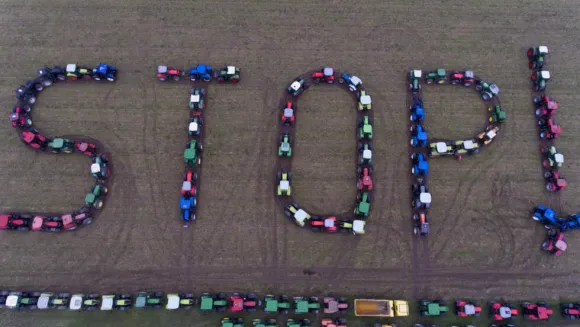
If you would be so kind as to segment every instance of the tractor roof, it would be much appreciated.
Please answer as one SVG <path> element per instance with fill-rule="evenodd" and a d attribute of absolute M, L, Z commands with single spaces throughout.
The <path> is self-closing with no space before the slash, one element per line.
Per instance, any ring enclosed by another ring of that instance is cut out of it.
<path fill-rule="evenodd" d="M 180 301 L 180 297 L 178 295 L 174 294 L 168 294 L 167 296 L 167 300 L 166 309 L 175 309 L 179 308 Z"/>
<path fill-rule="evenodd" d="M 163 73 L 167 73 L 168 69 L 167 66 L 158 66 L 157 72 L 163 74 Z"/>
<path fill-rule="evenodd" d="M 184 181 L 182 184 L 182 190 L 185 191 L 191 191 L 192 189 L 192 183 L 189 181 Z"/>
<path fill-rule="evenodd" d="M 463 307 L 464 313 L 468 315 L 472 315 L 475 314 L 475 306 L 471 304 L 465 304 Z"/>
<path fill-rule="evenodd" d="M 421 203 L 425 203 L 426 204 L 431 203 L 431 194 L 426 192 L 422 192 L 424 193 L 420 193 L 419 200 Z"/>
<path fill-rule="evenodd" d="M 474 148 L 474 144 L 473 140 L 465 140 L 463 143 L 463 147 L 468 150 L 472 149 Z"/>
<path fill-rule="evenodd" d="M 281 180 L 279 184 L 280 188 L 280 189 L 285 191 L 289 189 L 290 187 L 290 182 L 286 180 Z"/>
<path fill-rule="evenodd" d="M 50 293 L 42 293 L 40 297 L 38 299 L 37 306 L 39 309 L 43 309 L 47 308 L 51 297 L 54 295 Z"/>
<path fill-rule="evenodd" d="M 66 67 L 66 72 L 73 73 L 71 72 L 76 72 L 77 66 L 76 64 L 67 64 Z"/>
<path fill-rule="evenodd" d="M 91 165 L 91 173 L 96 174 L 100 172 L 101 170 L 101 168 L 99 164 L 98 163 L 94 163 L 92 164 Z"/>
<path fill-rule="evenodd" d="M 414 78 L 418 78 L 422 77 L 422 71 L 420 70 L 413 70 L 412 73 Z"/>
<path fill-rule="evenodd" d="M 359 100 L 362 105 L 367 105 L 371 104 L 371 97 L 372 96 L 364 94 L 366 95 L 361 95 L 360 100 Z"/>
<path fill-rule="evenodd" d="M 423 141 L 427 140 L 428 137 L 426 132 L 419 132 L 417 135 L 417 139 Z"/>
<path fill-rule="evenodd" d="M 193 132 L 198 130 L 198 123 L 196 122 L 191 122 L 189 125 L 189 131 L 192 131 Z"/>
<path fill-rule="evenodd" d="M 236 67 L 234 66 L 227 66 L 227 73 L 228 75 L 232 75 L 236 73 Z"/>
<path fill-rule="evenodd" d="M 293 115 L 294 110 L 291 108 L 285 108 L 283 112 L 284 116 L 288 118 L 291 118 Z"/>
<path fill-rule="evenodd" d="M 302 84 L 300 81 L 295 81 L 291 83 L 290 88 L 295 91 L 297 91 L 301 88 Z"/>
<path fill-rule="evenodd" d="M 200 95 L 198 94 L 192 94 L 190 97 L 190 102 L 198 103 L 200 100 Z"/>
<path fill-rule="evenodd" d="M 367 123 L 363 125 L 363 132 L 366 133 L 372 133 L 372 125 L 371 125 Z"/>
<path fill-rule="evenodd" d="M 489 90 L 495 95 L 497 95 L 499 92 L 499 87 L 495 84 L 490 84 L 489 86 Z"/>
<path fill-rule="evenodd" d="M 365 222 L 366 221 L 360 220 L 354 220 L 352 229 L 354 233 L 359 234 L 364 234 Z"/>
<path fill-rule="evenodd" d="M 52 147 L 59 148 L 63 146 L 64 144 L 64 139 L 60 138 L 56 138 L 52 140 Z"/>
<path fill-rule="evenodd" d="M 512 316 L 511 309 L 509 307 L 503 306 L 499 308 L 499 314 L 502 318 L 507 319 L 508 319 Z"/>
<path fill-rule="evenodd" d="M 550 79 L 550 72 L 548 71 L 541 71 L 541 73 L 540 74 L 542 79 L 546 80 Z"/>
<path fill-rule="evenodd" d="M 333 76 L 334 74 L 334 69 L 331 67 L 325 67 L 323 70 L 324 77 L 325 76 Z"/>
<path fill-rule="evenodd" d="M 445 69 L 441 68 L 438 68 L 436 71 L 437 75 L 441 76 L 445 76 L 446 74 L 446 73 Z"/>
<path fill-rule="evenodd" d="M 101 310 L 112 310 L 114 297 L 113 295 L 104 295 L 103 297 L 102 295 L 101 306 Z"/>
<path fill-rule="evenodd" d="M 16 307 L 19 303 L 19 299 L 20 295 L 12 294 L 10 294 L 7 298 L 5 303 L 7 307 Z"/>
<path fill-rule="evenodd" d="M 539 46 L 538 49 L 540 54 L 548 54 L 548 47 L 546 46 Z"/>
<path fill-rule="evenodd" d="M 474 75 L 473 71 L 465 71 L 464 76 L 465 74 L 465 77 L 469 78 L 473 78 L 474 76 Z"/>
<path fill-rule="evenodd" d="M 493 139 L 497 134 L 495 130 L 491 130 L 489 131 L 488 131 L 486 135 L 489 139 Z"/>
<path fill-rule="evenodd" d="M 364 149 L 362 155 L 363 159 L 367 159 L 368 160 L 372 158 L 372 151 L 368 149 Z"/>
<path fill-rule="evenodd" d="M 418 166 L 419 170 L 427 170 L 428 168 L 428 162 L 424 160 L 423 160 L 419 162 Z"/>
<path fill-rule="evenodd" d="M 327 228 L 334 227 L 335 225 L 335 219 L 327 218 L 324 221 L 324 226 Z"/>
<path fill-rule="evenodd" d="M 351 84 L 356 86 L 360 84 L 362 84 L 362 80 L 356 76 L 351 76 L 350 78 L 350 82 Z"/>
<path fill-rule="evenodd" d="M 309 214 L 305 211 L 303 209 L 299 209 L 294 215 L 294 217 L 296 220 L 300 222 L 304 222 L 309 216 Z"/>
<path fill-rule="evenodd" d="M 448 152 L 447 151 L 447 144 L 444 142 L 437 142 L 436 145 L 437 152 L 442 153 Z"/>
<path fill-rule="evenodd" d="M 361 201 L 358 205 L 358 210 L 363 213 L 368 213 L 370 209 L 370 204 L 369 202 Z"/>
<path fill-rule="evenodd" d="M 81 294 L 75 294 L 71 296 L 69 308 L 72 310 L 77 310 L 81 309 L 83 301 L 83 295 Z"/>
<path fill-rule="evenodd" d="M 564 162 L 564 158 L 563 154 L 559 153 L 556 153 L 554 156 L 554 160 L 558 163 L 562 163 Z"/>
<path fill-rule="evenodd" d="M 280 146 L 280 148 L 284 151 L 288 151 L 290 148 L 290 144 L 287 142 L 282 142 Z"/>

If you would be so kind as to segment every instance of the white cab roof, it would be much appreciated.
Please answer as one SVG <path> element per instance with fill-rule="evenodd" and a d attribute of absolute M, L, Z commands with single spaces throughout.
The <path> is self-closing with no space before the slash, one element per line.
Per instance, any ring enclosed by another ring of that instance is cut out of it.
<path fill-rule="evenodd" d="M 334 69 L 330 67 L 325 67 L 323 70 L 323 74 L 326 76 L 330 76 L 334 75 Z"/>
<path fill-rule="evenodd" d="M 420 78 L 422 75 L 422 70 L 413 70 L 413 74 L 415 78 Z"/>
<path fill-rule="evenodd" d="M 372 157 L 372 151 L 367 149 L 365 150 L 363 150 L 363 158 L 366 159 L 371 159 Z"/>
<path fill-rule="evenodd" d="M 550 79 L 550 72 L 548 71 L 541 71 L 541 77 L 544 79 Z"/>
<path fill-rule="evenodd" d="M 436 145 L 437 152 L 441 153 L 445 153 L 447 150 L 447 144 L 444 142 L 438 142 Z"/>
<path fill-rule="evenodd" d="M 94 164 L 91 164 L 91 173 L 94 173 L 95 174 L 100 172 L 101 170 L 100 165 L 96 163 L 92 163 Z"/>
<path fill-rule="evenodd" d="M 192 131 L 193 132 L 198 130 L 198 123 L 196 122 L 191 122 L 189 125 L 189 131 Z"/>
<path fill-rule="evenodd" d="M 360 97 L 360 102 L 361 104 L 366 105 L 371 104 L 371 96 L 369 95 L 364 95 Z"/>
<path fill-rule="evenodd" d="M 280 180 L 280 186 L 281 190 L 288 190 L 290 188 L 290 184 L 289 181 L 282 180 L 281 182 Z"/>
<path fill-rule="evenodd" d="M 474 142 L 471 140 L 465 140 L 463 143 L 464 148 L 468 150 L 473 149 L 474 147 Z"/>
<path fill-rule="evenodd" d="M 50 299 L 51 296 L 48 294 L 44 293 L 38 298 L 37 307 L 40 309 L 44 309 L 48 308 L 48 306 Z"/>
<path fill-rule="evenodd" d="M 288 118 L 291 118 L 293 115 L 294 110 L 291 108 L 285 108 L 284 111 L 284 116 Z"/>
<path fill-rule="evenodd" d="M 190 97 L 190 102 L 194 102 L 196 103 L 200 101 L 200 95 L 197 94 L 195 95 L 192 94 Z"/>
<path fill-rule="evenodd" d="M 421 203 L 425 203 L 426 204 L 431 203 L 431 194 L 429 193 L 421 193 L 419 199 Z"/>
<path fill-rule="evenodd" d="M 83 300 L 83 299 L 82 295 L 78 294 L 76 294 L 72 296 L 70 301 L 69 308 L 71 310 L 80 310 L 82 306 Z"/>
<path fill-rule="evenodd" d="M 548 47 L 546 46 L 539 46 L 539 52 L 543 54 L 547 54 L 548 52 Z"/>
<path fill-rule="evenodd" d="M 66 72 L 75 72 L 77 67 L 76 64 L 67 64 L 66 68 Z"/>
<path fill-rule="evenodd" d="M 158 73 L 166 73 L 168 69 L 167 66 L 158 66 Z"/>
<path fill-rule="evenodd" d="M 291 89 L 295 91 L 298 91 L 301 87 L 301 83 L 297 81 L 294 81 L 290 86 Z"/>
<path fill-rule="evenodd" d="M 362 80 L 356 76 L 352 76 L 350 80 L 352 84 L 356 86 L 357 85 L 362 84 Z"/>
<path fill-rule="evenodd" d="M 354 220 L 353 223 L 353 232 L 357 234 L 364 234 L 365 221 L 361 220 Z"/>
<path fill-rule="evenodd" d="M 5 303 L 6 307 L 10 308 L 14 308 L 18 306 L 19 298 L 19 296 L 15 295 L 9 295 Z"/>
<path fill-rule="evenodd" d="M 308 216 L 308 213 L 303 210 L 304 209 L 300 209 L 294 214 L 294 218 L 297 220 L 295 221 L 304 222 Z"/>
<path fill-rule="evenodd" d="M 231 75 L 235 74 L 236 69 L 235 68 L 234 66 L 227 66 L 227 74 Z"/>
<path fill-rule="evenodd" d="M 192 185 L 190 181 L 184 181 L 182 184 L 182 190 L 186 191 L 190 191 L 192 189 Z"/>
<path fill-rule="evenodd" d="M 103 296 L 102 295 L 101 308 L 99 309 L 104 310 L 112 310 L 113 306 L 114 299 L 113 297 Z"/>
<path fill-rule="evenodd" d="M 493 130 L 491 130 L 487 132 L 487 137 L 490 139 L 492 139 L 497 135 L 495 131 Z"/>
<path fill-rule="evenodd" d="M 176 295 L 169 295 L 168 294 L 167 299 L 166 309 L 170 310 L 174 310 L 179 308 L 180 301 L 180 297 Z"/>
<path fill-rule="evenodd" d="M 333 219 L 325 219 L 324 224 L 324 225 L 326 228 L 333 227 L 335 226 L 334 221 Z"/>
<path fill-rule="evenodd" d="M 559 153 L 556 153 L 554 156 L 555 161 L 558 163 L 562 163 L 564 162 L 564 158 L 563 154 Z"/>
<path fill-rule="evenodd" d="M 474 76 L 474 75 L 473 71 L 465 71 L 465 77 L 473 78 Z"/>

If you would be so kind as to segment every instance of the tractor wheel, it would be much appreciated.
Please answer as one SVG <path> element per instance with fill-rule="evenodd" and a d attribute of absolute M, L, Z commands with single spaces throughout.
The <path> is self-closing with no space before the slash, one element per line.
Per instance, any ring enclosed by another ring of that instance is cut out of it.
<path fill-rule="evenodd" d="M 537 64 L 536 66 L 536 62 L 530 61 L 529 64 L 529 69 L 533 69 L 536 68 Z"/>
<path fill-rule="evenodd" d="M 455 79 L 453 79 L 449 82 L 453 85 L 455 85 L 459 83 L 459 80 Z"/>
<path fill-rule="evenodd" d="M 237 78 L 232 78 L 231 81 L 233 83 L 238 83 L 239 81 L 239 79 Z"/>
<path fill-rule="evenodd" d="M 78 226 L 74 225 L 68 228 L 65 229 L 68 231 L 73 231 L 77 229 L 77 227 Z"/>
<path fill-rule="evenodd" d="M 487 101 L 491 99 L 491 98 L 490 94 L 486 92 L 487 93 L 483 93 L 482 95 L 482 99 L 485 101 Z"/>
<path fill-rule="evenodd" d="M 433 84 L 434 80 L 432 79 L 427 79 L 426 82 L 426 84 Z"/>
<path fill-rule="evenodd" d="M 546 186 L 546 190 L 550 192 L 554 191 L 554 187 L 553 187 L 552 183 L 547 183 Z"/>
<path fill-rule="evenodd" d="M 413 220 L 416 221 L 420 220 L 419 219 L 419 218 L 418 214 L 414 214 L 413 216 Z"/>
<path fill-rule="evenodd" d="M 28 118 L 28 120 L 27 118 L 25 122 L 26 126 L 30 127 L 31 125 L 32 127 L 32 119 Z"/>
<path fill-rule="evenodd" d="M 162 77 L 158 79 L 161 81 L 165 81 L 167 79 L 163 77 Z"/>
<path fill-rule="evenodd" d="M 545 133 L 547 132 L 541 132 L 539 135 L 540 139 L 546 139 L 547 134 Z"/>
<path fill-rule="evenodd" d="M 32 96 L 30 97 L 29 97 L 27 102 L 31 104 L 34 104 L 36 101 L 36 97 Z"/>
<path fill-rule="evenodd" d="M 537 73 L 533 73 L 531 76 L 531 80 L 534 81 L 537 79 Z"/>
<path fill-rule="evenodd" d="M 472 84 L 472 82 L 464 82 L 463 86 L 468 87 L 470 87 Z"/>
<path fill-rule="evenodd" d="M 535 116 L 537 117 L 541 117 L 542 115 L 542 110 L 541 108 L 537 108 L 535 111 Z"/>
<path fill-rule="evenodd" d="M 87 225 L 91 223 L 92 222 L 92 218 L 90 217 L 86 218 L 82 221 L 82 223 L 83 225 Z"/>
<path fill-rule="evenodd" d="M 103 202 L 102 200 L 98 200 L 94 203 L 94 207 L 97 209 L 101 209 L 103 206 Z"/>
<path fill-rule="evenodd" d="M 108 188 L 106 187 L 104 187 L 102 193 L 103 191 L 103 195 L 107 195 L 108 193 Z"/>

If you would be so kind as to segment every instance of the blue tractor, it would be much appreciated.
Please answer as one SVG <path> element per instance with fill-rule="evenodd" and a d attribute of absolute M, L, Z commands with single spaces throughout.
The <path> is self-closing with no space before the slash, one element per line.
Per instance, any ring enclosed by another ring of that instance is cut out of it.
<path fill-rule="evenodd" d="M 570 230 L 576 229 L 580 229 L 580 213 L 576 213 L 569 216 L 560 224 L 560 230 L 563 232 Z"/>
<path fill-rule="evenodd" d="M 195 67 L 193 67 L 189 70 L 190 80 L 193 81 L 198 80 L 202 80 L 208 82 L 211 80 L 212 76 L 212 67 L 209 65 L 200 64 Z"/>
<path fill-rule="evenodd" d="M 189 223 L 196 220 L 196 200 L 195 196 L 191 195 L 183 195 L 180 199 L 181 216 L 184 222 Z"/>
<path fill-rule="evenodd" d="M 117 74 L 117 70 L 115 66 L 113 66 L 102 63 L 97 66 L 97 68 L 93 69 L 93 79 L 98 81 L 101 80 L 106 80 L 111 82 L 115 82 Z"/>
<path fill-rule="evenodd" d="M 532 219 L 538 221 L 543 224 L 546 228 L 550 228 L 550 226 L 561 226 L 562 222 L 564 222 L 564 218 L 558 218 L 555 211 L 550 208 L 542 206 L 537 206 L 534 210 L 533 214 Z"/>
<path fill-rule="evenodd" d="M 410 129 L 411 135 L 410 145 L 413 147 L 426 147 L 428 142 L 427 137 L 427 133 L 425 129 L 422 125 L 412 125 Z"/>
<path fill-rule="evenodd" d="M 410 120 L 414 122 L 420 123 L 424 121 L 425 116 L 425 112 L 422 99 L 418 97 L 414 97 L 413 99 L 413 103 L 410 107 Z"/>
<path fill-rule="evenodd" d="M 424 154 L 420 152 L 416 152 L 418 153 L 413 153 L 411 156 L 411 160 L 413 161 L 412 166 L 411 173 L 415 176 L 427 176 L 429 168 L 428 163 Z"/>
<path fill-rule="evenodd" d="M 340 80 L 339 78 L 339 83 L 347 83 L 348 87 L 351 92 L 358 91 L 362 86 L 362 80 L 356 76 L 352 76 L 347 73 L 342 73 Z"/>

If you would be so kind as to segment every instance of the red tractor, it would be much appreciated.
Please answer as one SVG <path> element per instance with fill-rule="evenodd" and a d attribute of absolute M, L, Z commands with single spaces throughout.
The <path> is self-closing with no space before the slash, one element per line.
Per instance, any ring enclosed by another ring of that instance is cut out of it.
<path fill-rule="evenodd" d="M 311 226 L 311 230 L 315 232 L 320 232 L 324 230 L 325 231 L 331 233 L 337 232 L 338 230 L 337 218 L 333 216 L 323 217 L 325 216 L 313 216 L 310 220 Z"/>
<path fill-rule="evenodd" d="M 561 303 L 562 312 L 562 316 L 572 320 L 576 319 L 580 319 L 580 303 L 563 303 L 562 305 Z"/>
<path fill-rule="evenodd" d="M 188 170 L 184 175 L 181 192 L 182 195 L 196 196 L 196 189 L 197 174 L 193 173 L 193 172 Z"/>
<path fill-rule="evenodd" d="M 0 230 L 9 230 L 26 231 L 30 230 L 30 226 L 32 221 L 32 216 L 28 215 L 8 214 L 0 214 Z"/>
<path fill-rule="evenodd" d="M 515 318 L 519 313 L 519 312 L 512 303 L 501 303 L 493 301 L 489 303 L 489 311 L 491 318 L 497 321 L 507 320 L 511 320 Z"/>
<path fill-rule="evenodd" d="M 32 108 L 28 105 L 18 106 L 14 107 L 9 117 L 11 123 L 13 127 L 18 127 L 23 128 L 32 126 L 32 120 L 29 113 Z"/>
<path fill-rule="evenodd" d="M 334 69 L 331 67 L 324 67 L 324 68 L 318 71 L 313 72 L 312 75 L 313 82 L 316 83 L 325 82 L 329 84 L 333 84 L 335 81 Z"/>
<path fill-rule="evenodd" d="M 546 95 L 539 97 L 534 97 L 533 102 L 537 105 L 535 112 L 536 117 L 542 117 L 551 118 L 556 111 L 559 107 L 558 102 L 551 97 Z"/>
<path fill-rule="evenodd" d="M 168 79 L 173 79 L 171 80 L 178 81 L 185 74 L 183 71 L 173 68 L 169 68 L 166 66 L 158 66 L 157 73 L 157 77 L 160 81 L 164 81 Z"/>
<path fill-rule="evenodd" d="M 567 184 L 566 180 L 565 178 L 560 176 L 558 171 L 552 171 L 550 175 L 546 174 L 546 178 L 547 182 L 546 186 L 546 190 L 550 192 L 559 192 L 564 190 Z"/>
<path fill-rule="evenodd" d="M 482 307 L 477 304 L 476 302 L 472 301 L 461 300 L 457 300 L 456 303 L 456 312 L 459 317 L 479 316 L 480 315 L 482 311 Z"/>
<path fill-rule="evenodd" d="M 238 293 L 233 293 L 229 298 L 229 303 L 230 305 L 228 309 L 231 312 L 256 312 L 258 307 L 261 306 L 261 301 L 258 300 L 256 294 L 248 294 L 247 296 L 243 296 Z"/>
<path fill-rule="evenodd" d="M 49 140 L 45 137 L 39 134 L 40 133 L 36 130 L 31 128 L 30 129 L 23 131 L 22 131 L 20 139 L 27 145 L 35 149 L 40 149 L 45 150 L 48 144 Z"/>
<path fill-rule="evenodd" d="M 321 320 L 321 326 L 324 327 L 347 327 L 347 320 L 344 318 L 337 318 L 333 320 L 334 319 L 329 318 L 325 318 Z"/>
<path fill-rule="evenodd" d="M 548 307 L 547 303 L 533 303 L 525 302 L 521 304 L 522 308 L 522 312 L 524 319 L 533 320 L 548 320 L 553 313 L 553 311 Z"/>
<path fill-rule="evenodd" d="M 359 179 L 357 184 L 358 190 L 365 191 L 371 191 L 373 188 L 373 184 L 371 176 L 372 174 L 372 169 L 370 168 L 365 168 L 361 170 L 359 167 Z"/>
<path fill-rule="evenodd" d="M 564 234 L 553 229 L 548 230 L 548 237 L 542 244 L 542 249 L 549 252 L 555 256 L 559 256 L 563 254 L 567 249 L 567 243 Z"/>
<path fill-rule="evenodd" d="M 324 313 L 326 314 L 341 313 L 346 313 L 348 310 L 348 303 L 347 299 L 342 297 L 338 298 L 330 297 L 326 297 L 323 299 L 324 307 Z"/>
<path fill-rule="evenodd" d="M 540 133 L 539 135 L 540 139 L 554 139 L 558 138 L 562 131 L 562 129 L 560 125 L 555 124 L 551 118 L 545 121 L 543 120 L 538 120 L 538 124 L 540 127 Z"/>
<path fill-rule="evenodd" d="M 449 77 L 450 83 L 454 85 L 458 84 L 462 84 L 466 87 L 468 87 L 474 84 L 475 80 L 473 71 L 455 71 L 451 73 L 450 73 Z"/>
<path fill-rule="evenodd" d="M 293 124 L 295 120 L 295 107 L 292 101 L 288 101 L 286 105 L 282 110 L 281 120 L 283 125 L 289 125 L 289 126 Z"/>
<path fill-rule="evenodd" d="M 61 217 L 53 217 L 39 216 L 35 216 L 32 223 L 32 231 L 43 231 L 56 232 L 60 231 L 63 227 L 63 225 Z"/>
<path fill-rule="evenodd" d="M 80 141 L 82 142 L 75 142 L 75 151 L 91 157 L 96 156 L 97 149 L 95 145 L 90 143 L 84 142 Z"/>

